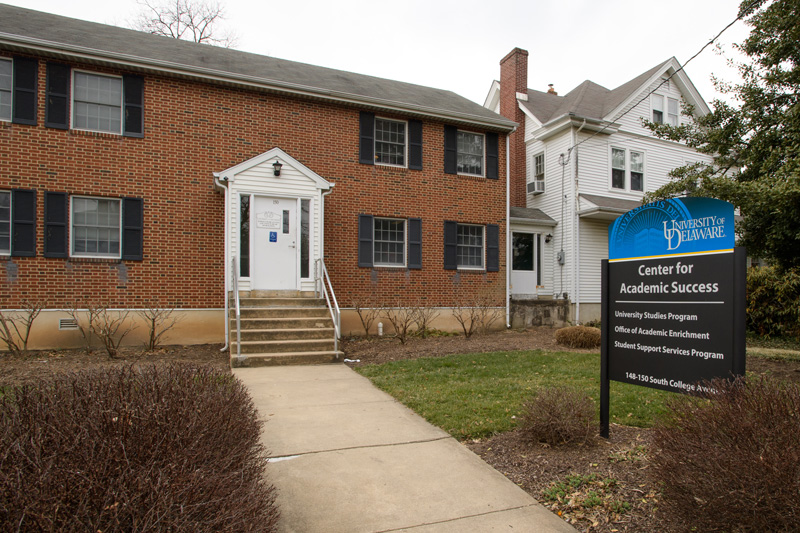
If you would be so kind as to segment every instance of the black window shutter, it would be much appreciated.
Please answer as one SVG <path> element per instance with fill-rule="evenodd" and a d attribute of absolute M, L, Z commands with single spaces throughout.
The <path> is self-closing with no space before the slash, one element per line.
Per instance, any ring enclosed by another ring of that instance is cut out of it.
<path fill-rule="evenodd" d="M 374 228 L 372 215 L 368 215 L 360 214 L 358 225 L 358 267 L 373 267 L 373 238 Z"/>
<path fill-rule="evenodd" d="M 486 229 L 487 239 L 487 259 L 486 270 L 494 272 L 499 271 L 499 226 L 494 224 L 487 224 Z"/>
<path fill-rule="evenodd" d="M 13 62 L 13 72 L 12 121 L 19 124 L 36 125 L 37 121 L 37 98 L 38 76 L 38 61 L 34 59 L 19 57 L 14 57 Z"/>
<path fill-rule="evenodd" d="M 408 255 L 408 269 L 422 269 L 422 237 L 421 218 L 409 218 Z"/>
<path fill-rule="evenodd" d="M 14 189 L 12 192 L 12 233 L 11 256 L 28 257 L 35 256 L 36 244 L 36 190 L 30 190 Z"/>
<path fill-rule="evenodd" d="M 44 226 L 44 257 L 68 257 L 68 215 L 67 194 L 62 192 L 52 192 L 46 191 L 44 197 L 45 201 Z"/>
<path fill-rule="evenodd" d="M 374 113 L 364 112 L 360 112 L 359 120 L 360 128 L 359 139 L 360 137 L 359 160 L 361 164 L 365 164 L 374 165 Z"/>
<path fill-rule="evenodd" d="M 122 260 L 143 260 L 143 199 L 139 198 L 124 198 L 122 207 L 123 209 L 122 218 L 123 222 L 122 235 Z"/>
<path fill-rule="evenodd" d="M 453 126 L 444 125 L 444 172 L 450 174 L 457 174 L 457 128 Z"/>
<path fill-rule="evenodd" d="M 65 129 L 69 129 L 69 113 L 70 67 L 62 64 L 47 62 L 47 68 L 46 91 L 45 126 L 50 128 Z M 45 248 L 45 255 L 47 255 L 47 248 Z M 45 197 L 47 205 L 47 194 Z"/>
<path fill-rule="evenodd" d="M 124 124 L 123 135 L 129 137 L 143 137 L 143 103 L 144 92 L 143 89 L 144 82 L 143 78 L 139 76 L 125 75 L 123 79 L 124 107 Z"/>
<path fill-rule="evenodd" d="M 486 133 L 486 177 L 489 179 L 499 179 L 499 139 L 497 133 Z"/>
<path fill-rule="evenodd" d="M 453 270 L 457 269 L 457 223 L 452 221 L 444 221 L 444 270 Z"/>
<path fill-rule="evenodd" d="M 422 147 L 422 122 L 417 120 L 409 120 L 409 169 L 414 170 L 422 170 L 423 166 Z"/>

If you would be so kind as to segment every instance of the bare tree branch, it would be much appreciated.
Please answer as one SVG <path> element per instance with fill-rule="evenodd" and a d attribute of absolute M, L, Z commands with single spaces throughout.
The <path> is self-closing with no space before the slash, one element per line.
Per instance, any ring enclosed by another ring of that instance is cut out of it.
<path fill-rule="evenodd" d="M 218 27 L 225 17 L 223 4 L 216 0 L 136 0 L 142 9 L 131 25 L 135 29 L 157 35 L 232 48 L 236 43 L 237 37 L 233 31 Z"/>

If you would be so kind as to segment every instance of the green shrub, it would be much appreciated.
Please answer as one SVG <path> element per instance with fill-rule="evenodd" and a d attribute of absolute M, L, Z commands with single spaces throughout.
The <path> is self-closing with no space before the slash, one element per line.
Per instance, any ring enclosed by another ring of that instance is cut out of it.
<path fill-rule="evenodd" d="M 791 337 L 800 338 L 800 272 L 793 270 L 780 271 L 774 267 L 748 268 L 747 279 L 747 329 L 753 333 L 764 336 L 773 337 Z"/>
<path fill-rule="evenodd" d="M 531 442 L 543 442 L 551 445 L 572 444 L 587 444 L 594 440 L 598 432 L 597 412 L 594 401 L 586 394 L 576 389 L 563 386 L 541 388 L 529 401 L 524 404 L 520 424 L 520 430 L 524 438 Z"/>
<path fill-rule="evenodd" d="M 8 525 L 8 531 L 112 532 L 133 531 L 275 531 L 277 522 L 274 490 L 265 480 L 266 453 L 260 444 L 260 423 L 254 406 L 244 386 L 231 374 L 209 368 L 184 365 L 150 365 L 88 371 L 68 375 L 40 385 L 15 387 L 0 399 L 0 523 Z"/>
<path fill-rule="evenodd" d="M 800 531 L 800 387 L 766 379 L 746 381 L 740 378 L 733 382 L 715 381 L 709 386 L 716 391 L 704 397 L 677 397 L 669 404 L 670 414 L 655 425 L 652 461 L 656 479 L 663 483 L 663 503 L 668 513 L 689 518 L 696 531 Z"/>
<path fill-rule="evenodd" d="M 556 341 L 560 344 L 573 348 L 595 348 L 600 346 L 601 338 L 601 330 L 597 328 L 582 326 L 572 326 L 559 329 L 555 333 Z"/>

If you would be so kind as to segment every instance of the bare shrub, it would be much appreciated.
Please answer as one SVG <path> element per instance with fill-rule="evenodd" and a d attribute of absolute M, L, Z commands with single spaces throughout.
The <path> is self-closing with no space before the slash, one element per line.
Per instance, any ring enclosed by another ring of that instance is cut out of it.
<path fill-rule="evenodd" d="M 601 340 L 601 330 L 597 328 L 582 326 L 569 326 L 571 327 L 561 328 L 555 332 L 555 338 L 557 343 L 573 348 L 595 348 L 600 346 Z"/>
<path fill-rule="evenodd" d="M 9 526 L 3 530 L 80 532 L 175 531 L 277 531 L 277 514 L 274 489 L 265 481 L 266 453 L 260 442 L 260 422 L 255 408 L 244 386 L 228 372 L 190 365 L 128 366 L 66 374 L 50 382 L 7 389 L 0 399 L 0 522 Z"/>
<path fill-rule="evenodd" d="M 663 484 L 663 504 L 673 515 L 692 517 L 691 525 L 699 531 L 800 531 L 800 386 L 762 378 L 746 381 L 742 377 L 732 381 L 717 380 L 707 385 L 713 391 L 701 397 L 677 397 L 668 403 L 668 414 L 654 426 L 654 451 L 652 458 L 655 478 Z"/>
<path fill-rule="evenodd" d="M 423 306 L 421 302 L 418 302 L 414 307 L 414 322 L 417 328 L 417 332 L 424 338 L 426 338 L 431 329 L 431 325 L 435 319 L 439 317 L 440 313 L 436 308 Z"/>
<path fill-rule="evenodd" d="M 474 305 L 477 311 L 478 330 L 483 333 L 488 332 L 493 324 L 503 317 L 504 311 L 497 307 L 497 299 L 493 297 L 490 293 L 481 293 L 475 300 Z"/>
<path fill-rule="evenodd" d="M 148 331 L 148 338 L 144 348 L 151 352 L 157 349 L 161 344 L 163 336 L 177 324 L 183 318 L 176 314 L 175 308 L 160 308 L 153 302 L 148 302 L 145 308 L 136 313 L 147 323 Z"/>
<path fill-rule="evenodd" d="M 90 355 L 93 351 L 92 340 L 94 335 L 92 325 L 97 321 L 97 315 L 101 312 L 102 307 L 92 302 L 87 302 L 83 304 L 85 312 L 76 301 L 68 311 L 75 322 L 83 340 L 85 350 Z"/>
<path fill-rule="evenodd" d="M 101 307 L 95 316 L 95 320 L 89 323 L 93 334 L 99 338 L 109 357 L 113 357 L 117 355 L 120 346 L 124 338 L 132 331 L 136 329 L 136 325 L 127 320 L 131 311 L 126 310 L 122 311 L 116 311 L 110 310 L 106 307 Z"/>
<path fill-rule="evenodd" d="M 413 307 L 403 306 L 399 304 L 395 307 L 383 309 L 383 316 L 392 324 L 396 337 L 400 340 L 401 344 L 405 344 L 415 322 L 415 311 Z"/>
<path fill-rule="evenodd" d="M 477 330 L 480 325 L 480 314 L 478 308 L 462 300 L 458 300 L 452 310 L 452 314 L 456 321 L 459 323 L 466 338 L 470 338 Z"/>
<path fill-rule="evenodd" d="M 376 319 L 380 316 L 382 309 L 372 298 L 355 298 L 353 301 L 353 306 L 359 317 L 366 337 L 370 337 L 370 331 Z"/>
<path fill-rule="evenodd" d="M 576 389 L 564 386 L 542 388 L 529 400 L 523 405 L 523 413 L 520 424 L 520 431 L 528 441 L 536 443 L 542 442 L 551 445 L 574 444 L 583 445 L 595 442 L 598 432 L 599 425 L 595 403 L 588 395 Z"/>
<path fill-rule="evenodd" d="M 0 310 L 0 339 L 7 347 L 10 352 L 15 355 L 23 355 L 28 353 L 28 343 L 31 329 L 34 322 L 46 305 L 45 302 L 37 300 L 24 300 L 23 305 L 24 309 L 17 312 L 4 313 Z"/>

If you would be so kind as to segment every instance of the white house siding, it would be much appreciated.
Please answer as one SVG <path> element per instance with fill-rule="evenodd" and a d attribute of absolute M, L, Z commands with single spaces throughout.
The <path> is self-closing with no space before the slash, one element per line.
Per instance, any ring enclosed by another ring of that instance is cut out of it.
<path fill-rule="evenodd" d="M 280 177 L 275 177 L 272 165 L 274 161 L 270 160 L 239 173 L 229 185 L 230 243 L 231 257 L 238 257 L 239 251 L 240 206 L 239 199 L 242 194 L 283 197 L 298 197 L 310 200 L 311 239 L 310 246 L 310 279 L 301 279 L 301 290 L 314 290 L 313 272 L 315 259 L 319 257 L 321 246 L 321 213 L 320 192 L 313 181 L 284 162 Z M 249 279 L 240 280 L 239 290 L 250 290 Z"/>
<path fill-rule="evenodd" d="M 564 220 L 562 220 L 562 175 L 563 177 L 563 193 L 569 200 L 573 195 L 572 164 L 564 168 L 559 164 L 559 155 L 567 153 L 572 143 L 572 133 L 568 130 L 544 142 L 528 139 L 526 151 L 526 158 L 528 170 L 528 182 L 532 179 L 531 165 L 533 156 L 544 151 L 545 155 L 545 193 L 536 195 L 527 194 L 527 207 L 540 209 L 559 223 L 547 231 L 553 235 L 551 243 L 545 245 L 545 255 L 543 259 L 543 279 L 544 287 L 540 295 L 555 296 L 561 293 L 570 291 L 571 233 L 572 229 L 571 218 L 572 203 L 567 200 L 564 205 Z M 566 261 L 563 267 L 558 264 L 557 253 L 563 248 L 566 255 Z"/>
<path fill-rule="evenodd" d="M 601 299 L 601 288 L 600 284 L 601 268 L 601 261 L 608 258 L 608 232 L 609 222 L 593 220 L 580 219 L 580 268 L 579 273 L 580 299 L 581 303 L 599 303 Z"/>

